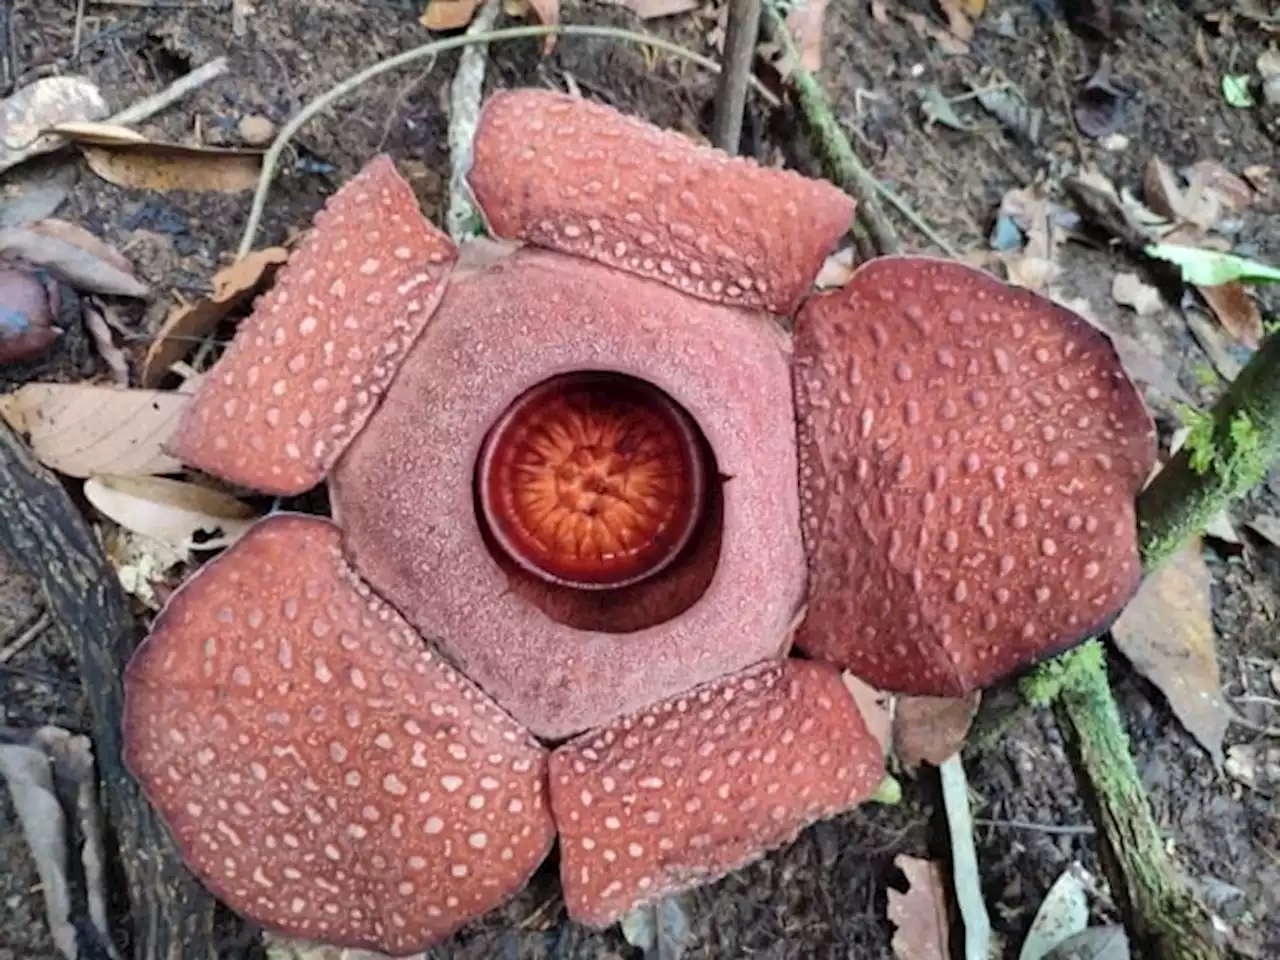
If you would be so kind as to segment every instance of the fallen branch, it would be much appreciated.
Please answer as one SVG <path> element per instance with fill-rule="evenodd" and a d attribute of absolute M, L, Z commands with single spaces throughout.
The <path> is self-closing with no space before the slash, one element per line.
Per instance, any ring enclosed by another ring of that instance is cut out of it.
<path fill-rule="evenodd" d="M 122 671 L 135 645 L 135 626 L 126 599 L 93 534 L 58 479 L 34 459 L 25 445 L 8 427 L 0 423 L 0 546 L 39 584 L 52 620 L 69 642 L 91 707 L 93 744 L 107 804 L 107 812 L 126 877 L 132 916 L 131 941 L 135 960 L 214 957 L 213 922 L 215 902 L 183 866 L 165 830 L 121 760 Z"/>
<path fill-rule="evenodd" d="M 761 0 L 735 0 L 729 4 L 722 62 L 711 132 L 711 141 L 716 147 L 730 154 L 738 154 L 747 91 L 758 38 L 761 12 Z"/>
<path fill-rule="evenodd" d="M 108 118 L 107 122 L 122 125 L 134 124 L 154 116 L 195 90 L 227 72 L 228 62 L 225 57 L 219 57 L 184 75 L 159 92 L 133 104 L 120 112 Z"/>
<path fill-rule="evenodd" d="M 450 175 L 449 200 L 445 220 L 446 230 L 455 243 L 460 243 L 483 231 L 482 219 L 472 202 L 465 179 L 470 163 L 473 142 L 481 108 L 488 55 L 488 45 L 477 44 L 463 49 L 450 90 L 450 106 L 448 126 L 448 141 L 450 152 Z M 472 36 L 491 32 L 502 10 L 502 0 L 486 0 L 465 32 Z"/>

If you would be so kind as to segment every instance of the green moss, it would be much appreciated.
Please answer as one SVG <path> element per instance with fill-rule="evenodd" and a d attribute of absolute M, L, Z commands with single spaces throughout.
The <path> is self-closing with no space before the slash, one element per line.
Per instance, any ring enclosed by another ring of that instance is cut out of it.
<path fill-rule="evenodd" d="M 1266 472 L 1268 461 L 1263 435 L 1246 410 L 1236 410 L 1224 427 L 1212 414 L 1187 405 L 1179 405 L 1178 410 L 1179 418 L 1190 430 L 1182 446 L 1187 451 L 1189 467 L 1198 475 L 1204 475 L 1212 470 L 1232 490 L 1245 490 L 1259 482 Z"/>
<path fill-rule="evenodd" d="M 1078 688 L 1084 685 L 1086 676 L 1096 671 L 1105 670 L 1105 653 L 1101 644 L 1095 638 L 1062 655 L 1040 664 L 1018 684 L 1025 700 L 1036 708 L 1049 707 L 1063 688 Z"/>
<path fill-rule="evenodd" d="M 1179 420 L 1190 430 L 1182 446 L 1188 451 L 1189 464 L 1196 473 L 1202 475 L 1208 471 L 1214 462 L 1214 419 L 1212 414 L 1184 404 L 1178 407 Z"/>
<path fill-rule="evenodd" d="M 1228 475 L 1237 489 L 1248 489 L 1260 482 L 1266 474 L 1269 464 L 1269 460 L 1262 433 L 1247 411 L 1240 410 L 1235 413 L 1229 427 L 1231 449 Z"/>
<path fill-rule="evenodd" d="M 1192 369 L 1192 374 L 1201 385 L 1207 387 L 1213 387 L 1217 386 L 1219 379 L 1219 375 L 1215 369 L 1211 364 L 1204 362 L 1199 362 L 1194 365 Z"/>

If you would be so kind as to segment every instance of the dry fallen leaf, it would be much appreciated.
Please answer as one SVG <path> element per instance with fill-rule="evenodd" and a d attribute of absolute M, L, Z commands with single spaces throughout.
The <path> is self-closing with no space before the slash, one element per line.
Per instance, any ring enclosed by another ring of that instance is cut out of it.
<path fill-rule="evenodd" d="M 96 474 L 146 475 L 180 472 L 182 464 L 162 451 L 192 395 L 186 393 L 123 389 L 89 384 L 31 383 L 0 399 L 0 413 L 15 431 L 27 435 L 36 458 L 61 474 L 85 479 Z"/>
<path fill-rule="evenodd" d="M 80 148 L 90 168 L 101 178 L 115 185 L 127 188 L 166 191 L 220 192 L 235 193 L 255 189 L 260 176 L 263 152 L 259 150 L 201 147 L 147 140 L 131 129 L 109 124 L 78 123 L 61 125 L 56 130 Z"/>
<path fill-rule="evenodd" d="M 816 287 L 821 290 L 833 289 L 841 287 L 849 280 L 857 266 L 855 262 L 856 250 L 850 246 L 838 251 L 827 258 L 814 281 Z"/>
<path fill-rule="evenodd" d="M 1280 747 L 1263 743 L 1235 745 L 1229 748 L 1224 767 L 1225 771 L 1233 778 L 1252 789 L 1267 793 L 1280 788 Z"/>
<path fill-rule="evenodd" d="M 950 32 L 961 41 L 967 42 L 972 38 L 974 30 L 973 24 L 966 12 L 964 0 L 938 0 L 940 8 L 947 19 Z"/>
<path fill-rule="evenodd" d="M 1009 190 L 1002 199 L 1001 213 L 1012 218 L 1025 235 L 1026 241 L 1020 253 L 1002 256 L 1006 269 L 1006 279 L 1012 284 L 1039 292 L 1044 291 L 1061 276 L 1061 268 L 1055 259 L 1062 240 L 1062 233 L 1055 223 L 1052 206 L 1045 197 L 1032 188 Z"/>
<path fill-rule="evenodd" d="M 1206 189 L 1217 195 L 1228 209 L 1234 212 L 1242 211 L 1251 205 L 1255 197 L 1255 191 L 1244 179 L 1231 172 L 1219 162 L 1207 159 L 1199 161 L 1182 171 L 1184 176 L 1189 183 L 1202 183 Z"/>
<path fill-rule="evenodd" d="M 103 179 L 117 186 L 146 190 L 238 193 L 253 190 L 258 182 L 261 169 L 261 156 L 234 151 L 218 151 L 162 145 L 144 147 L 110 148 L 87 146 L 81 148 L 91 170 Z"/>
<path fill-rule="evenodd" d="M 463 28 L 471 22 L 479 5 L 479 0 L 430 0 L 419 22 L 429 30 L 438 31 L 449 31 Z"/>
<path fill-rule="evenodd" d="M 1258 349 L 1264 332 L 1262 318 L 1258 307 L 1243 282 L 1235 281 L 1213 286 L 1200 286 L 1196 288 L 1226 331 L 1238 342 L 1252 349 Z"/>
<path fill-rule="evenodd" d="M 147 138 L 133 128 L 109 122 L 83 121 L 73 121 L 59 124 L 53 128 L 54 132 L 74 143 L 102 146 L 113 146 L 147 144 Z"/>
<path fill-rule="evenodd" d="M 949 960 L 949 946 L 948 897 L 942 869 L 935 862 L 899 854 L 893 862 L 906 876 L 909 886 L 905 894 L 889 887 L 888 894 L 888 918 L 897 928 L 892 941 L 892 947 L 898 960 Z"/>
<path fill-rule="evenodd" d="M 510 16 L 529 19 L 531 13 L 533 20 L 542 25 L 553 25 L 559 22 L 560 16 L 560 0 L 506 0 L 504 5 L 506 13 Z"/>
<path fill-rule="evenodd" d="M 153 476 L 124 476 L 101 475 L 88 478 L 83 487 L 86 499 L 100 512 L 131 532 L 159 541 L 181 551 L 220 549 L 238 540 L 256 519 L 256 511 L 249 505 L 229 495 L 197 484 Z"/>
<path fill-rule="evenodd" d="M 126 274 L 133 275 L 133 266 L 128 259 L 111 245 L 80 225 L 58 218 L 48 217 L 27 224 L 25 228 L 35 232 L 70 244 Z"/>
<path fill-rule="evenodd" d="M 1087 882 L 1091 879 L 1078 862 L 1069 866 L 1058 878 L 1048 892 L 1038 909 L 1018 955 L 1018 960 L 1043 960 L 1066 939 L 1086 929 L 1089 916 L 1087 896 Z"/>
<path fill-rule="evenodd" d="M 4 176 L 0 189 L 0 229 L 23 226 L 50 216 L 65 202 L 78 177 L 75 164 L 62 158 L 50 158 L 36 162 L 30 162 Z"/>
<path fill-rule="evenodd" d="M 1245 168 L 1242 172 L 1244 178 L 1254 190 L 1263 195 L 1268 194 L 1270 185 L 1271 169 L 1268 165 L 1256 164 Z"/>
<path fill-rule="evenodd" d="M 128 362 L 121 350 L 115 343 L 112 331 L 104 315 L 101 303 L 86 298 L 82 311 L 83 320 L 98 353 L 107 364 L 111 371 L 114 382 L 121 386 L 128 386 L 130 377 Z"/>
<path fill-rule="evenodd" d="M 883 750 L 887 752 L 891 741 L 891 718 L 888 703 L 890 695 L 871 686 L 846 670 L 842 675 L 842 681 L 854 699 L 871 735 L 879 742 Z"/>
<path fill-rule="evenodd" d="M 83 229 L 61 221 L 46 221 L 0 230 L 0 256 L 21 260 L 44 269 L 68 284 L 84 292 L 141 298 L 148 295 L 148 288 L 134 276 L 131 265 L 115 250 Z"/>
<path fill-rule="evenodd" d="M 66 142 L 62 137 L 45 133 L 48 129 L 66 121 L 79 120 L 97 120 L 107 115 L 110 109 L 96 86 L 81 76 L 46 77 L 22 88 L 0 103 L 0 173 L 30 158 L 59 148 Z"/>
<path fill-rule="evenodd" d="M 956 37 L 949 31 L 935 24 L 922 14 L 910 12 L 900 12 L 899 15 L 913 30 L 921 39 L 932 39 L 943 53 L 955 56 L 963 56 L 969 53 L 968 44 Z"/>
<path fill-rule="evenodd" d="M 1153 286 L 1143 283 L 1136 273 L 1118 273 L 1113 280 L 1112 289 L 1113 300 L 1122 305 L 1130 307 L 1141 316 L 1149 316 L 1160 312 L 1164 305 L 1158 290 Z"/>
<path fill-rule="evenodd" d="M 1148 207 L 1164 217 L 1194 226 L 1201 231 L 1206 231 L 1213 227 L 1221 216 L 1226 203 L 1222 195 L 1209 187 L 1203 172 L 1184 189 L 1175 173 L 1159 157 L 1152 157 L 1145 166 L 1143 180 L 1143 197 Z"/>
<path fill-rule="evenodd" d="M 1116 645 L 1140 673 L 1161 690 L 1184 727 L 1221 764 L 1222 742 L 1231 715 L 1222 697 L 1214 631 L 1210 615 L 1210 573 L 1203 558 L 1201 541 L 1197 538 L 1143 584 L 1139 591 L 1110 629 Z"/>
<path fill-rule="evenodd" d="M 893 740 L 895 751 L 904 764 L 912 768 L 924 762 L 938 766 L 958 751 L 963 744 L 980 703 L 981 691 L 976 691 L 969 696 L 962 698 L 905 696 L 898 698 L 893 721 Z"/>
<path fill-rule="evenodd" d="M 154 388 L 160 384 L 172 364 L 186 356 L 199 340 L 211 336 L 221 321 L 270 283 L 276 269 L 287 260 L 288 252 L 284 247 L 272 247 L 255 251 L 217 272 L 213 278 L 214 292 L 209 296 L 193 303 L 180 304 L 171 310 L 149 346 L 142 363 L 140 382 L 143 387 Z"/>
<path fill-rule="evenodd" d="M 646 20 L 682 14 L 698 9 L 703 5 L 701 0 L 608 0 L 629 10 L 642 20 Z"/>

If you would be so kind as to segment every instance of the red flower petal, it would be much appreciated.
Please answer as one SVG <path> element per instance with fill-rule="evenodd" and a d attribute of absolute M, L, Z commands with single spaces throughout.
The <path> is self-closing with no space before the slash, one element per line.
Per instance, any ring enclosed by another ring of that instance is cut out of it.
<path fill-rule="evenodd" d="M 873 794 L 884 777 L 882 753 L 836 670 L 826 664 L 791 659 L 766 663 L 698 688 L 581 737 L 551 754 L 551 804 L 561 835 L 561 875 L 566 905 L 572 919 L 594 926 L 607 926 L 633 907 L 715 879 L 790 841 L 807 825 L 853 807 Z"/>
<path fill-rule="evenodd" d="M 402 955 L 423 949 L 516 893 L 549 852 L 555 830 L 543 796 L 547 754 L 520 726 L 440 659 L 343 564 L 336 527 L 321 519 L 283 514 L 265 520 L 175 592 L 127 669 L 124 734 L 127 763 L 172 831 L 186 864 L 230 907 L 270 928 L 308 939 Z"/>
<path fill-rule="evenodd" d="M 526 248 L 504 262 L 454 281 L 437 314 L 406 361 L 384 402 L 333 473 L 330 490 L 352 564 L 418 629 L 438 640 L 461 669 L 539 737 L 564 738 L 702 682 L 743 668 L 783 650 L 803 598 L 804 576 L 790 379 L 785 337 L 771 319 L 700 301 L 599 264 Z M 626 591 L 574 591 L 558 594 L 572 610 L 541 604 L 493 555 L 477 521 L 473 479 L 485 435 L 514 400 L 535 384 L 573 370 L 606 370 L 638 377 L 663 391 L 689 414 L 711 447 L 719 473 L 733 478 L 715 485 L 716 499 L 723 501 L 722 537 L 697 535 L 693 557 Z M 599 616 L 641 616 L 642 622 L 604 627 Z M 574 615 L 580 601 L 590 617 Z"/>
<path fill-rule="evenodd" d="M 494 234 L 602 262 L 709 300 L 790 315 L 808 292 L 827 254 L 851 224 L 855 202 L 830 184 L 727 155 L 598 104 L 552 92 L 528 89 L 496 93 L 481 113 L 468 180 Z"/>
<path fill-rule="evenodd" d="M 957 697 L 1098 632 L 1118 613 L 1140 582 L 1134 501 L 1155 460 L 1153 421 L 1105 336 L 1066 308 L 958 264 L 917 257 L 888 257 L 863 265 L 844 288 L 814 299 L 800 312 L 796 334 L 796 382 L 806 543 L 810 562 L 810 607 L 795 641 L 807 653 L 837 662 L 884 690 Z"/>
<path fill-rule="evenodd" d="M 240 326 L 234 341 L 207 377 L 170 444 L 168 452 L 184 462 L 229 481 L 267 493 L 293 496 L 319 483 L 366 420 L 438 303 L 457 253 L 450 240 L 422 216 L 413 193 L 387 156 L 378 156 L 332 197 L 316 218 L 314 231 L 279 273 L 276 284 Z"/>

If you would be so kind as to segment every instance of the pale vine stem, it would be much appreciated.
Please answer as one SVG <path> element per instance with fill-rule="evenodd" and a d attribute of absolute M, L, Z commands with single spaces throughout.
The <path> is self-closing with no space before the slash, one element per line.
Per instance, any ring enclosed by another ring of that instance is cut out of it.
<path fill-rule="evenodd" d="M 553 34 L 564 36 L 609 39 L 649 47 L 689 61 L 713 73 L 720 73 L 720 67 L 715 61 L 658 37 L 614 27 L 579 25 L 510 27 L 473 34 L 459 35 L 426 43 L 374 64 L 336 85 L 306 105 L 284 125 L 263 158 L 262 170 L 236 258 L 241 259 L 250 253 L 264 213 L 272 179 L 287 145 L 300 128 L 316 116 L 372 79 L 420 60 L 470 45 L 542 37 Z M 781 106 L 777 97 L 753 76 L 749 82 L 757 94 L 773 108 Z"/>

